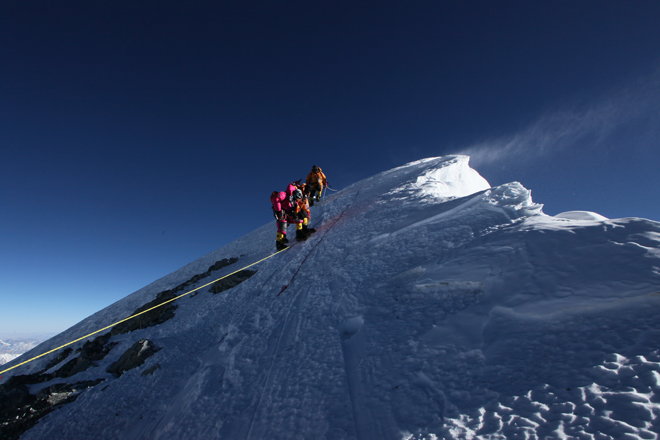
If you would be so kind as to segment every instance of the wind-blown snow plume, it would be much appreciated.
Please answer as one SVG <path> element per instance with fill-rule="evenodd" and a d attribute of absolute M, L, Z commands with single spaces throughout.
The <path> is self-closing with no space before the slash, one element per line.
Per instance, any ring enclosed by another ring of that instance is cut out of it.
<path fill-rule="evenodd" d="M 573 109 L 569 108 L 548 113 L 540 117 L 525 129 L 512 135 L 480 142 L 463 149 L 460 153 L 471 156 L 473 166 L 496 164 L 502 161 L 511 160 L 526 162 L 542 158 L 552 153 L 576 147 L 583 148 L 608 148 L 607 143 L 612 134 L 631 124 L 637 123 L 642 124 L 647 132 L 652 132 L 657 136 L 657 128 L 660 124 L 660 70 L 653 75 L 639 80 L 632 85 L 601 98 L 595 103 L 587 106 L 575 105 Z M 643 148 L 652 147 L 647 139 L 637 138 Z"/>

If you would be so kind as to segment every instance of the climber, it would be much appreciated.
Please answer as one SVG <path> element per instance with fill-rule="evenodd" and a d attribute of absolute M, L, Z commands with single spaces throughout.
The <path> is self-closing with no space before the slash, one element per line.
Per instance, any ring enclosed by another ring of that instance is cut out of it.
<path fill-rule="evenodd" d="M 286 191 L 282 192 L 274 191 L 271 195 L 271 200 L 273 212 L 277 222 L 277 230 L 276 247 L 278 251 L 285 249 L 288 242 L 286 235 L 289 222 L 290 223 L 296 224 L 296 234 L 299 241 L 307 238 L 307 234 L 302 232 L 304 220 L 302 215 L 299 214 L 299 207 L 298 202 L 303 196 L 302 191 L 293 184 L 289 184 Z"/>
<path fill-rule="evenodd" d="M 317 231 L 314 229 L 309 227 L 309 223 L 311 222 L 311 215 L 309 207 L 309 200 L 307 194 L 307 187 L 306 183 L 302 183 L 296 182 L 296 187 L 303 193 L 303 197 L 298 200 L 298 204 L 299 208 L 298 212 L 303 221 L 302 227 L 302 231 L 307 237 Z"/>
<path fill-rule="evenodd" d="M 306 179 L 307 188 L 307 192 L 309 199 L 310 206 L 314 206 L 314 201 L 320 201 L 321 196 L 324 186 L 328 186 L 327 182 L 326 177 L 322 171 L 318 166 L 314 165 L 311 171 L 308 175 Z"/>
<path fill-rule="evenodd" d="M 310 219 L 309 205 L 304 190 L 304 185 L 299 180 L 288 185 L 286 192 L 293 206 L 291 210 L 290 218 L 297 220 L 296 227 L 296 237 L 297 241 L 302 241 L 307 239 L 315 230 L 308 227 Z"/>

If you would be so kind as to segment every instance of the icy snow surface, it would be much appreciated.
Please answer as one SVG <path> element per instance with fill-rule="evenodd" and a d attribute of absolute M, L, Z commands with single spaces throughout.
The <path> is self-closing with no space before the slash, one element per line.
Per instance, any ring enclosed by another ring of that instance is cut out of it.
<path fill-rule="evenodd" d="M 107 378 L 38 422 L 22 439 L 357 439 L 361 440 L 563 438 L 596 439 L 657 438 L 660 427 L 660 223 L 636 218 L 609 220 L 597 215 L 546 216 L 518 182 L 492 187 L 469 166 L 465 155 L 422 160 L 373 176 L 330 196 L 325 202 L 312 208 L 312 224 L 318 231 L 308 240 L 254 267 L 260 272 L 235 288 L 213 295 L 207 288 L 178 300 L 174 318 L 160 325 L 113 337 L 118 344 L 99 365 L 66 380 L 70 382 Z M 167 276 L 94 315 L 27 354 L 33 356 L 121 319 L 164 290 L 178 285 L 222 258 L 240 257 L 240 261 L 213 276 L 231 272 L 275 252 L 275 223 L 269 224 Z M 138 340 L 145 338 L 162 348 L 142 366 L 115 378 L 104 370 Z M 25 374 L 43 369 L 53 354 L 6 374 Z M 161 366 L 151 375 L 140 374 L 157 363 Z M 290 286 L 278 295 L 299 269 Z"/>

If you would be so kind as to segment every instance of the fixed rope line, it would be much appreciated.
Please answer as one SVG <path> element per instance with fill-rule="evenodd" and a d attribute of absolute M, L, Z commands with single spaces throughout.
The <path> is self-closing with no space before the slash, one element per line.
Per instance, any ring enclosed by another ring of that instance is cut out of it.
<path fill-rule="evenodd" d="M 177 296 L 148 309 L 130 316 L 124 319 L 102 328 L 51 350 L 20 363 L 4 370 L 0 371 L 0 378 L 1 380 L 1 375 L 18 367 L 24 365 L 49 354 L 80 341 L 122 323 L 174 301 L 212 284 L 266 260 L 288 249 L 287 247 L 258 261 L 208 283 L 204 285 Z"/>

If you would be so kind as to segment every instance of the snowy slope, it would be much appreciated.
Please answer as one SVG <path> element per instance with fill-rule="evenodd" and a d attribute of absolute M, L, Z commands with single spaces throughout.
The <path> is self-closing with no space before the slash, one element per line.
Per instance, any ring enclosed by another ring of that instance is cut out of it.
<path fill-rule="evenodd" d="M 657 438 L 660 427 L 660 223 L 634 218 L 609 220 L 594 213 L 574 212 L 549 218 L 531 198 L 530 192 L 517 182 L 491 188 L 463 155 L 417 161 L 358 182 L 312 208 L 312 224 L 319 230 L 311 239 L 255 266 L 256 274 L 234 288 L 214 295 L 208 288 L 177 300 L 173 318 L 158 325 L 111 337 L 108 355 L 91 367 L 65 380 L 69 383 L 106 379 L 40 420 L 21 439 L 314 439 L 551 438 Z M 130 315 L 137 308 L 225 258 L 238 257 L 239 261 L 212 274 L 216 278 L 274 253 L 275 224 L 269 224 L 106 308 L 19 359 L 36 355 Z M 161 348 L 142 365 L 118 376 L 105 370 L 141 338 Z M 55 353 L 3 375 L 3 383 L 9 376 L 41 372 Z M 60 378 L 28 386 L 33 393 L 64 380 Z M 52 373 L 77 355 L 73 353 L 47 371 Z"/>

